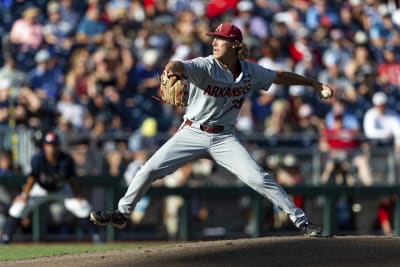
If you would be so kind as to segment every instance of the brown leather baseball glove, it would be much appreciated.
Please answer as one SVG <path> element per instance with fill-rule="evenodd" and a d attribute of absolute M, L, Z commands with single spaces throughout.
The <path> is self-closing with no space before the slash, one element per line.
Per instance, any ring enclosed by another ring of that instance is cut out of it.
<path fill-rule="evenodd" d="M 178 106 L 182 107 L 187 105 L 189 93 L 189 86 L 188 82 L 184 79 L 176 75 L 167 75 L 166 71 L 164 71 L 161 76 L 160 92 L 161 100 L 166 103 L 170 104 L 174 106 Z"/>

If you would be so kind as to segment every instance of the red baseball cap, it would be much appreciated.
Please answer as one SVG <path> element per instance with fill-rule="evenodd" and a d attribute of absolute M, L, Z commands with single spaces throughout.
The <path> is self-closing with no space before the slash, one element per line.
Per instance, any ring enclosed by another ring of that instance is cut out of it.
<path fill-rule="evenodd" d="M 240 29 L 234 25 L 229 23 L 222 23 L 216 28 L 214 32 L 209 32 L 206 34 L 213 36 L 218 36 L 227 38 L 232 40 L 236 40 L 242 42 L 243 38 L 242 33 Z"/>

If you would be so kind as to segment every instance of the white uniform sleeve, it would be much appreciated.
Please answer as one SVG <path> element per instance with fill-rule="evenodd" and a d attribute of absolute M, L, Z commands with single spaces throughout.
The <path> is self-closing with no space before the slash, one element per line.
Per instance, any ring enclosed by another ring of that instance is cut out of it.
<path fill-rule="evenodd" d="M 200 87 L 201 87 L 202 83 L 206 81 L 209 74 L 209 64 L 206 59 L 207 58 L 201 57 L 196 58 L 191 60 L 183 61 L 182 62 L 184 65 L 184 75 L 187 80 L 192 83 Z"/>
<path fill-rule="evenodd" d="M 261 66 L 257 64 L 251 62 L 247 62 L 251 74 L 252 84 L 252 89 L 255 90 L 262 90 L 267 91 L 272 84 L 275 79 L 277 74 L 275 70 L 268 69 Z"/>

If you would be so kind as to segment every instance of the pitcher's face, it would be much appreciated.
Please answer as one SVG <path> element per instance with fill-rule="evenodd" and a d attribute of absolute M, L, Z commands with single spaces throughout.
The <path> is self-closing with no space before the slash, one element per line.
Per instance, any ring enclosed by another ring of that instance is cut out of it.
<path fill-rule="evenodd" d="M 232 57 L 230 56 L 235 55 L 234 45 L 233 42 L 226 38 L 215 36 L 212 43 L 213 50 L 213 54 L 216 59 L 222 59 L 228 57 Z"/>

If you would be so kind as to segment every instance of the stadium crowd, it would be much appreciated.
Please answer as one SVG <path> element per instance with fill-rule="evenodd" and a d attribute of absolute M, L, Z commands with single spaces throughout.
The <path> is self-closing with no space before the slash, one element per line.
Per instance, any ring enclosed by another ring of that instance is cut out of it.
<path fill-rule="evenodd" d="M 361 141 L 368 139 L 368 145 L 392 145 L 400 155 L 400 2 L 396 0 L 282 0 L 190 0 L 91 0 L 13 1 L 0 1 L 0 30 L 2 38 L 0 60 L 0 125 L 2 129 L 35 132 L 55 131 L 60 135 L 63 148 L 71 152 L 77 164 L 79 175 L 107 173 L 116 177 L 129 170 L 131 162 L 143 160 L 143 150 L 151 153 L 160 143 L 160 135 L 173 133 L 181 123 L 182 109 L 169 106 L 152 99 L 158 94 L 159 77 L 166 62 L 172 59 L 189 59 L 210 54 L 210 38 L 205 34 L 223 21 L 230 21 L 242 30 L 249 53 L 249 59 L 267 68 L 290 70 L 332 85 L 335 91 L 335 99 L 321 102 L 309 88 L 298 86 L 288 88 L 273 85 L 267 93 L 254 93 L 244 105 L 235 127 L 247 137 L 261 135 L 267 140 L 279 139 L 278 145 L 309 145 L 305 137 L 319 143 L 322 151 L 332 153 L 327 157 L 335 162 L 344 157 L 360 169 L 358 175 L 362 184 L 369 185 L 373 182 Z M 1 164 L 1 172 L 21 172 L 21 167 L 11 163 L 5 167 Z M 204 172 L 211 164 L 203 162 L 193 167 L 194 172 Z M 272 170 L 277 166 L 276 159 L 270 158 L 264 162 Z M 5 150 L 1 157 L 9 160 L 16 159 Z M 300 181 L 294 179 L 281 182 L 289 185 Z M 322 182 L 327 182 L 329 174 L 323 173 Z"/>

